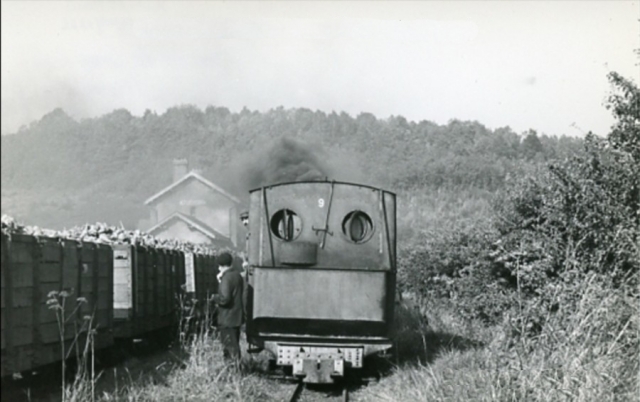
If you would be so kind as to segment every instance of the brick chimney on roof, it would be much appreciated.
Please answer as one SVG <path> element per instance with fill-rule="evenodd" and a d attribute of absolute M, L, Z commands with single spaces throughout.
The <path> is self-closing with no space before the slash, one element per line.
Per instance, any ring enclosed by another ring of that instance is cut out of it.
<path fill-rule="evenodd" d="M 178 181 L 185 176 L 188 172 L 188 160 L 184 158 L 180 158 L 178 159 L 174 159 L 173 162 L 173 182 L 177 182 Z"/>

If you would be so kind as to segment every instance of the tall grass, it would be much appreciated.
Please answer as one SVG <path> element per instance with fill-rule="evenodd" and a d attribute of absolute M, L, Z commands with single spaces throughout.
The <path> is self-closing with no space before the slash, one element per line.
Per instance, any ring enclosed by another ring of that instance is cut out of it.
<path fill-rule="evenodd" d="M 515 309 L 506 316 L 503 324 L 491 327 L 461 319 L 444 301 L 424 301 L 430 325 L 420 336 L 428 341 L 419 354 L 414 349 L 420 344 L 411 333 L 420 327 L 415 320 L 413 325 L 403 324 L 399 340 L 405 338 L 405 348 L 410 344 L 413 350 L 404 356 L 425 356 L 425 359 L 406 359 L 396 366 L 392 374 L 377 384 L 361 391 L 356 400 L 371 401 L 571 401 L 635 401 L 640 393 L 638 374 L 640 370 L 638 332 L 640 326 L 639 295 L 637 289 L 629 288 L 619 292 L 611 292 L 606 278 L 593 274 L 585 281 L 575 311 L 557 311 L 548 321 L 538 336 L 513 338 L 513 332 L 528 312 Z M 405 319 L 412 316 L 404 314 Z"/>
<path fill-rule="evenodd" d="M 536 337 L 513 337 L 527 314 L 527 308 L 511 310 L 500 325 L 488 327 L 480 321 L 465 319 L 456 312 L 453 302 L 445 299 L 423 299 L 398 305 L 396 317 L 396 356 L 391 362 L 391 370 L 385 373 L 378 383 L 351 391 L 351 399 L 358 401 L 637 401 L 638 385 L 638 331 L 640 327 L 637 289 L 626 288 L 625 292 L 611 293 L 605 279 L 593 273 L 581 289 L 576 309 L 572 311 L 556 311 Z M 184 367 L 172 370 L 164 384 L 132 382 L 117 393 L 102 395 L 104 401 L 200 401 L 219 400 L 242 401 L 275 401 L 286 400 L 293 388 L 263 376 L 260 359 L 245 355 L 241 367 L 225 364 L 222 355 L 222 348 L 210 326 L 204 324 L 183 346 L 188 352 Z"/>
<path fill-rule="evenodd" d="M 187 356 L 173 368 L 165 380 L 161 383 L 151 381 L 141 382 L 130 381 L 127 385 L 112 393 L 104 393 L 101 398 L 105 401 L 214 401 L 218 400 L 233 401 L 246 401 L 281 400 L 279 396 L 272 400 L 273 393 L 277 393 L 277 388 L 271 383 L 257 374 L 257 367 L 261 364 L 250 356 L 244 356 L 241 364 L 225 363 L 217 332 L 212 325 L 214 303 L 205 300 L 200 316 L 190 307 L 180 310 L 187 314 L 194 314 L 191 318 L 181 317 L 180 322 L 189 325 L 182 327 L 180 334 L 181 349 Z M 246 342 L 242 341 L 244 348 L 246 351 Z M 184 306 L 193 306 L 189 302 Z M 196 314 L 201 319 L 196 319 Z"/>
<path fill-rule="evenodd" d="M 177 369 L 172 372 L 167 379 L 166 385 L 148 384 L 132 384 L 126 391 L 126 399 L 136 401 L 195 401 L 228 400 L 235 401 L 264 400 L 268 397 L 260 383 L 258 377 L 241 373 L 235 365 L 224 363 L 221 346 L 212 333 L 205 331 L 192 338 L 188 346 L 189 356 L 183 369 Z"/>

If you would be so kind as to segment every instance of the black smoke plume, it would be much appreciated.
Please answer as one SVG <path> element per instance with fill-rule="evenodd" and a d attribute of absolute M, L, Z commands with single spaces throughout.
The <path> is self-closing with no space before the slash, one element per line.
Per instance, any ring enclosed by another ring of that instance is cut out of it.
<path fill-rule="evenodd" d="M 319 147 L 304 143 L 300 141 L 285 137 L 277 140 L 268 148 L 266 152 L 255 156 L 253 161 L 247 164 L 243 176 L 244 187 L 248 190 L 259 187 L 286 182 L 307 181 L 332 179 L 333 172 L 327 162 L 327 158 L 323 156 L 324 152 Z"/>
<path fill-rule="evenodd" d="M 369 179 L 361 169 L 360 155 L 352 150 L 342 148 L 339 143 L 327 148 L 319 144 L 307 142 L 289 137 L 279 137 L 277 138 L 263 138 L 249 143 L 243 153 L 235 155 L 228 161 L 214 166 L 209 175 L 215 182 L 238 197 L 244 203 L 248 202 L 249 191 L 260 187 L 287 182 L 323 180 L 327 179 L 332 180 L 377 185 L 375 181 Z"/>

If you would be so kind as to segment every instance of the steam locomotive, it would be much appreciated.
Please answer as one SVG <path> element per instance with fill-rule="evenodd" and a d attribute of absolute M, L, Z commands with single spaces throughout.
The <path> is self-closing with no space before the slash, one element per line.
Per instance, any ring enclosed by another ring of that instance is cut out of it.
<path fill-rule="evenodd" d="M 388 351 L 392 346 L 392 325 L 394 310 L 396 274 L 396 211 L 395 194 L 378 188 L 352 183 L 329 181 L 311 181 L 284 183 L 250 190 L 247 284 L 247 339 L 254 352 L 267 349 L 274 357 L 275 363 L 308 383 L 330 383 L 345 375 L 345 370 L 362 369 L 365 356 Z"/>

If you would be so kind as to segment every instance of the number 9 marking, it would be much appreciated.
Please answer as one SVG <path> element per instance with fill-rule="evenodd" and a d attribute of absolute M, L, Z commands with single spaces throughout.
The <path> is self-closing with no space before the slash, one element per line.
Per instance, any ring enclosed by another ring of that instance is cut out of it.
<path fill-rule="evenodd" d="M 319 198 L 318 200 L 318 204 L 319 208 L 323 208 L 325 203 L 324 199 L 323 198 Z"/>

